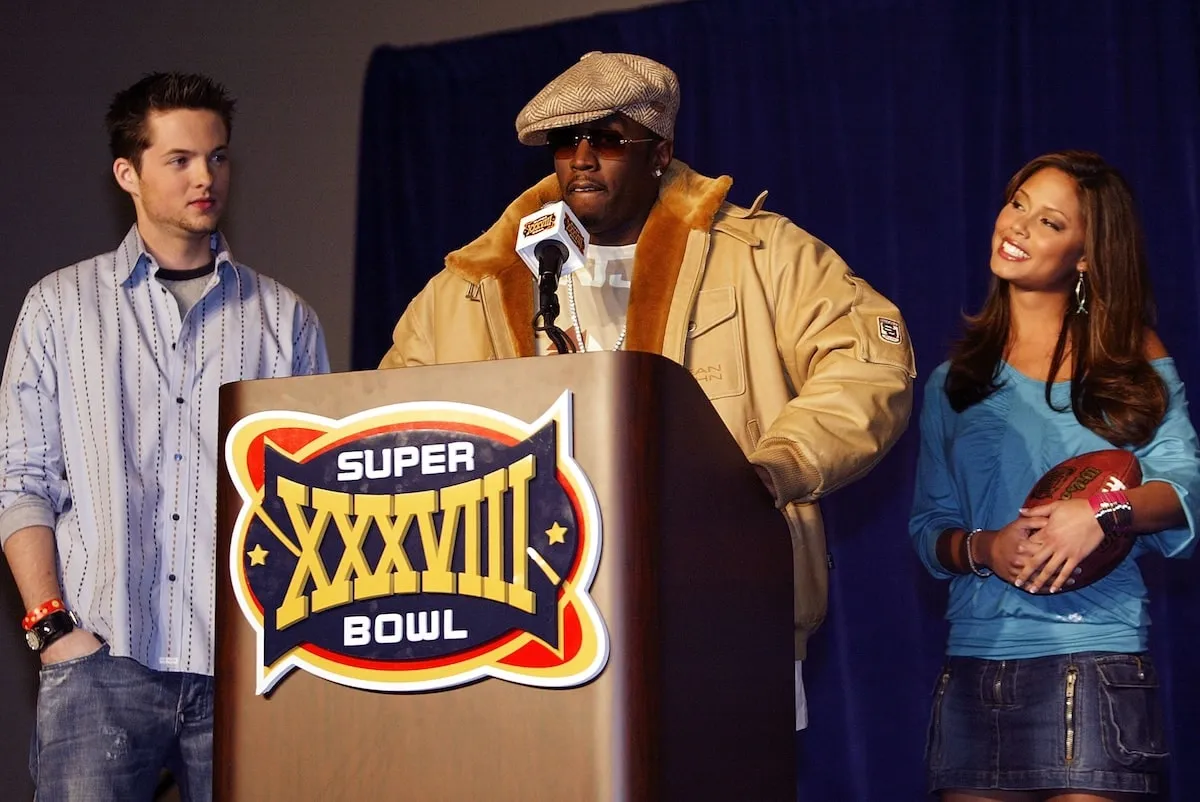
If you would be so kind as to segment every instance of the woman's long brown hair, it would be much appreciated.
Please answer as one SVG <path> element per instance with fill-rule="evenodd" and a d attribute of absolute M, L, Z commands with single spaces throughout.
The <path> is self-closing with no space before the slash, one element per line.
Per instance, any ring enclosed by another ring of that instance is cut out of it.
<path fill-rule="evenodd" d="M 1065 359 L 1068 343 L 1072 351 L 1070 407 L 1082 425 L 1117 446 L 1142 445 L 1151 439 L 1166 413 L 1167 388 L 1144 354 L 1144 331 L 1154 324 L 1154 308 L 1141 229 L 1130 188 L 1121 175 L 1096 154 L 1083 151 L 1060 151 L 1038 157 L 1019 170 L 1008 183 L 1004 200 L 1010 201 L 1025 181 L 1042 169 L 1056 168 L 1075 180 L 1085 225 L 1084 252 L 1089 270 L 1084 274 L 1088 314 L 1076 314 L 1074 302 L 1067 305 L 1045 387 L 1046 403 L 1056 410 L 1051 399 L 1053 381 Z M 960 413 L 998 390 L 997 376 L 1012 336 L 1008 281 L 994 277 L 980 314 L 966 317 L 964 334 L 953 350 L 945 387 L 952 408 Z"/>

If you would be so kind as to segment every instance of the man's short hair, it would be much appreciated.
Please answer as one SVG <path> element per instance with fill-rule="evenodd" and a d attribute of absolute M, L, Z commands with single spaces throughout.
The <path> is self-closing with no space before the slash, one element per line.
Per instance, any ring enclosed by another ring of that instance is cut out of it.
<path fill-rule="evenodd" d="M 116 94 L 113 98 L 105 118 L 111 152 L 114 159 L 124 158 L 129 160 L 140 170 L 142 153 L 150 146 L 147 119 L 152 112 L 162 112 L 180 109 L 210 110 L 218 114 L 224 122 L 227 137 L 231 137 L 235 101 L 229 97 L 224 86 L 204 75 L 173 72 L 160 72 L 147 75 L 130 87 Z"/>
<path fill-rule="evenodd" d="M 666 140 L 673 140 L 674 124 L 680 101 L 679 83 L 676 74 L 663 64 L 639 55 L 619 53 L 590 52 L 542 89 L 522 110 L 515 121 L 519 142 L 528 145 L 545 145 L 547 131 L 579 125 L 620 113 Z"/>

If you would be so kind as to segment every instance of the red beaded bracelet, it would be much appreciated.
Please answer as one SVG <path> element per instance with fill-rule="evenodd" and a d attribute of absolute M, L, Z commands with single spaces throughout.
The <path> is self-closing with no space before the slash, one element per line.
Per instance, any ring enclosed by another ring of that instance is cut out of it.
<path fill-rule="evenodd" d="M 53 598 L 33 608 L 27 612 L 22 621 L 23 629 L 27 631 L 31 630 L 37 623 L 47 616 L 57 611 L 66 609 L 63 601 L 59 598 Z"/>
<path fill-rule="evenodd" d="M 1122 535 L 1128 533 L 1132 525 L 1132 507 L 1124 491 L 1098 492 L 1088 499 L 1097 520 L 1106 535 Z"/>

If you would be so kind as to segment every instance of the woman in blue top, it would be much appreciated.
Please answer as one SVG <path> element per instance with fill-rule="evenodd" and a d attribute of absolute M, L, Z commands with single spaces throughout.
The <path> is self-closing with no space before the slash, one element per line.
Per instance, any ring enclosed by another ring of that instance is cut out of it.
<path fill-rule="evenodd" d="M 1174 364 L 1152 328 L 1153 307 L 1140 228 L 1129 188 L 1119 174 L 1095 154 L 1067 150 L 1036 158 L 1011 178 L 992 238 L 992 285 L 981 313 L 970 318 L 949 362 L 940 365 L 927 382 L 921 419 L 921 448 L 910 532 L 920 558 L 933 576 L 950 580 L 948 657 L 936 689 L 927 755 L 930 787 L 948 801 L 1121 800 L 1157 791 L 1166 756 L 1155 670 L 1148 653 L 1148 596 L 1135 558 L 1150 551 L 1186 557 L 1193 548 L 1200 480 L 1196 434 L 1187 417 L 1184 391 Z M 1043 472 L 1073 455 L 1116 447 L 1132 451 L 1141 463 L 1143 484 L 1125 492 L 1131 516 L 1080 498 L 1021 510 L 1025 497 Z M 1075 566 L 1118 526 L 1123 536 L 1136 538 L 1132 553 L 1108 575 L 1090 586 L 1064 593 Z"/>

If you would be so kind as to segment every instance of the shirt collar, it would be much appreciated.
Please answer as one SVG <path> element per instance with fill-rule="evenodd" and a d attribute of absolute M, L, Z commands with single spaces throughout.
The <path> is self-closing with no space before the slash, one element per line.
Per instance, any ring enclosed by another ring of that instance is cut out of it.
<path fill-rule="evenodd" d="M 136 224 L 133 225 L 117 251 L 114 266 L 120 283 L 126 283 L 140 273 L 143 277 L 152 275 L 151 265 L 155 264 L 153 258 L 146 249 Z M 215 262 L 214 272 L 218 273 L 224 268 L 232 267 L 233 259 L 227 242 L 219 231 L 210 235 L 210 246 Z"/>

